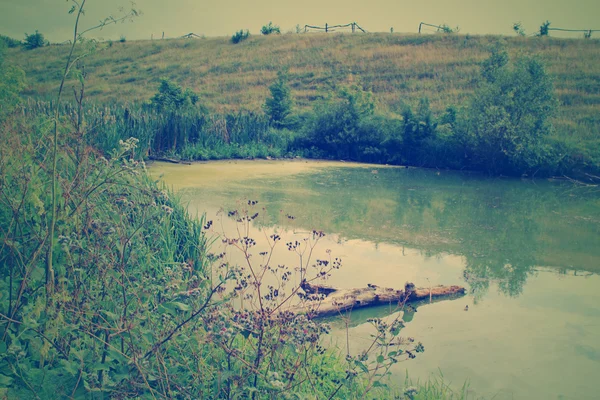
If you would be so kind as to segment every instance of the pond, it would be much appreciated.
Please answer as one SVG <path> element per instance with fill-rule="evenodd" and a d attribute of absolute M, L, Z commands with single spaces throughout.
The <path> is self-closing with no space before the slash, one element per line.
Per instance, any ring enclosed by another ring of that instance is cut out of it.
<path fill-rule="evenodd" d="M 369 284 L 400 288 L 408 281 L 421 288 L 439 284 L 464 286 L 469 293 L 463 298 L 419 306 L 416 313 L 402 316 L 407 323 L 401 334 L 424 343 L 425 353 L 395 366 L 392 379 L 402 383 L 407 372 L 414 381 L 441 375 L 457 389 L 468 379 L 470 396 L 500 399 L 596 399 L 600 390 L 600 207 L 600 188 L 578 185 L 568 181 L 491 178 L 477 174 L 337 162 L 296 160 L 292 161 L 224 161 L 183 165 L 154 163 L 149 171 L 179 193 L 193 215 L 205 213 L 224 234 L 236 226 L 224 213 L 256 200 L 261 214 L 250 227 L 255 234 L 260 228 L 281 233 L 283 240 L 316 229 L 327 234 L 317 247 L 343 259 L 343 268 L 333 273 L 327 284 L 342 287 L 363 287 Z M 353 311 L 349 334 L 352 353 L 365 347 L 372 329 L 366 319 L 387 314 L 386 307 Z M 332 342 L 346 334 L 341 325 L 333 321 Z M 280 256 L 285 263 L 287 249 L 281 248 Z"/>

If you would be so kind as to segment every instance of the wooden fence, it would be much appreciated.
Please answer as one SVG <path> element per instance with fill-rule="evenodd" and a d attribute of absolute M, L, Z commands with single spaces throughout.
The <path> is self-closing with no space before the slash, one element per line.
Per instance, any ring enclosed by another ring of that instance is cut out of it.
<path fill-rule="evenodd" d="M 578 29 L 572 29 L 554 28 L 550 28 L 549 26 L 548 31 L 553 31 L 572 32 L 580 32 L 584 33 L 584 37 L 587 38 L 591 38 L 592 33 L 595 32 L 600 32 L 600 30 L 594 29 L 586 29 L 582 30 Z"/>
<path fill-rule="evenodd" d="M 430 24 L 423 22 L 422 21 L 419 25 L 418 32 L 420 35 L 422 30 L 422 26 L 424 26 L 436 28 L 436 32 L 446 32 L 449 30 L 452 32 L 457 32 L 459 28 L 456 28 L 456 30 L 451 29 L 448 25 L 442 24 L 444 25 L 438 25 Z"/>
<path fill-rule="evenodd" d="M 358 30 L 366 34 L 366 31 L 362 28 L 355 22 L 353 22 L 343 25 L 329 25 L 327 22 L 324 27 L 305 25 L 304 29 L 304 33 L 308 33 L 309 29 L 320 31 L 329 32 L 333 32 L 337 30 L 344 29 L 351 29 L 351 32 L 354 33 Z"/>

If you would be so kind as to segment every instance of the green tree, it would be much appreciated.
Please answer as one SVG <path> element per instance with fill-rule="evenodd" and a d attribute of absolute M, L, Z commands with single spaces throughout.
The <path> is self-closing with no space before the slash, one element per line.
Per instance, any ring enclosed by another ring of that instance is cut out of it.
<path fill-rule="evenodd" d="M 489 83 L 493 83 L 500 74 L 498 73 L 509 63 L 509 58 L 508 54 L 502 46 L 498 45 L 492 48 L 490 56 L 485 60 L 481 63 L 480 72 L 482 77 L 485 81 Z"/>
<path fill-rule="evenodd" d="M 199 99 L 198 95 L 188 89 L 184 89 L 175 83 L 167 79 L 164 78 L 160 80 L 160 85 L 157 93 L 151 98 L 151 106 L 160 112 L 172 112 L 177 111 L 196 105 Z"/>
<path fill-rule="evenodd" d="M 374 161 L 380 159 L 381 144 L 385 139 L 383 125 L 383 121 L 379 120 L 375 114 L 375 105 L 371 93 L 357 86 L 343 87 L 338 94 L 337 98 L 316 105 L 313 117 L 306 126 L 304 134 L 305 146 L 317 152 L 312 156 L 321 157 L 332 157 L 353 160 L 363 160 Z"/>
<path fill-rule="evenodd" d="M 45 39 L 43 34 L 36 30 L 35 33 L 31 34 L 25 34 L 25 39 L 23 44 L 26 49 L 31 50 L 42 47 L 46 46 L 48 43 Z"/>
<path fill-rule="evenodd" d="M 279 72 L 277 81 L 272 84 L 269 88 L 271 93 L 271 96 L 267 98 L 264 107 L 265 112 L 272 122 L 275 127 L 280 128 L 287 126 L 289 121 L 293 106 L 293 102 L 290 88 L 288 84 L 288 79 L 287 74 L 283 72 Z"/>
<path fill-rule="evenodd" d="M 543 164 L 550 155 L 544 139 L 552 132 L 551 118 L 556 108 L 556 101 L 553 91 L 553 84 L 540 61 L 530 57 L 520 57 L 511 65 L 505 52 L 497 50 L 482 64 L 482 75 L 484 80 L 472 99 L 469 111 L 469 133 L 471 137 L 474 154 L 474 161 L 476 165 L 494 173 L 507 173 L 518 174 L 533 170 Z"/>
<path fill-rule="evenodd" d="M 411 165 L 423 165 L 425 160 L 423 156 L 425 151 L 424 144 L 428 140 L 435 137 L 435 133 L 437 126 L 432 114 L 428 98 L 422 98 L 419 103 L 416 114 L 413 112 L 410 107 L 406 107 L 402 112 L 403 122 L 403 152 L 407 163 Z"/>

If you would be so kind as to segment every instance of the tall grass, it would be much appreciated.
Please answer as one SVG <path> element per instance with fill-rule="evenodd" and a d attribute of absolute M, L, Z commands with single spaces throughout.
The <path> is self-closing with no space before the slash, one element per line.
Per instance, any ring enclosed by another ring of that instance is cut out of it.
<path fill-rule="evenodd" d="M 115 105 L 106 107 L 91 106 L 86 109 L 84 115 L 86 127 L 85 139 L 88 144 L 108 154 L 118 148 L 121 141 L 131 137 L 138 139 L 139 144 L 135 151 L 137 156 L 172 156 L 186 160 L 202 160 L 232 158 L 253 158 L 282 157 L 292 155 L 293 132 L 275 130 L 270 125 L 268 118 L 261 114 L 249 112 L 240 112 L 221 115 L 217 114 L 210 114 L 198 109 L 193 109 L 163 113 L 158 113 L 143 107 L 130 107 Z M 24 114 L 31 118 L 43 115 L 49 116 L 53 106 L 52 102 L 39 102 L 29 101 L 23 109 Z M 65 103 L 62 107 L 62 114 L 66 120 L 76 121 L 77 108 Z"/>

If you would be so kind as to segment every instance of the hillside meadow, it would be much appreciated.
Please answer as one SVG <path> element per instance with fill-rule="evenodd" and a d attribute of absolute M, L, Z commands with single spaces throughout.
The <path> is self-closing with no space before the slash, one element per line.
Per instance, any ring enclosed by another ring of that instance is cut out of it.
<path fill-rule="evenodd" d="M 85 58 L 87 102 L 100 103 L 147 102 L 156 91 L 160 78 L 167 78 L 199 94 L 201 103 L 214 112 L 260 111 L 279 70 L 287 69 L 297 112 L 309 111 L 314 101 L 326 97 L 340 85 L 357 82 L 373 93 L 379 107 L 390 112 L 399 112 L 404 103 L 415 104 L 420 98 L 427 97 L 434 112 L 442 112 L 447 106 L 463 106 L 476 87 L 480 62 L 489 55 L 489 49 L 498 42 L 504 43 L 511 57 L 531 54 L 542 60 L 553 80 L 560 107 L 554 123 L 556 135 L 577 142 L 597 141 L 600 118 L 600 44 L 598 40 L 457 35 L 357 34 L 309 34 L 250 36 L 247 41 L 234 45 L 228 37 L 121 42 L 104 42 L 98 51 Z M 27 98 L 50 100 L 56 90 L 59 75 L 68 46 L 54 45 L 32 51 L 12 49 L 7 53 L 10 59 L 25 70 L 28 79 Z"/>
<path fill-rule="evenodd" d="M 423 343 L 398 336 L 405 323 L 397 312 L 390 319 L 370 318 L 372 345 L 360 354 L 321 346 L 332 327 L 305 315 L 287 311 L 306 282 L 321 279 L 340 267 L 341 259 L 312 254 L 324 232 L 314 229 L 294 243 L 265 230 L 267 253 L 247 231 L 262 210 L 256 198 L 226 213 L 240 224 L 234 233 L 220 236 L 228 252 L 215 253 L 213 222 L 189 213 L 182 199 L 148 176 L 144 158 L 177 156 L 186 160 L 225 158 L 311 157 L 485 171 L 495 175 L 560 174 L 582 167 L 583 173 L 600 171 L 599 107 L 600 101 L 599 46 L 596 40 L 381 34 L 331 35 L 309 34 L 255 37 L 234 46 L 228 38 L 101 43 L 75 67 L 61 104 L 59 86 L 70 46 L 55 45 L 33 50 L 7 49 L 7 66 L 0 48 L 0 242 L 0 323 L 4 332 L 0 344 L 0 397 L 17 398 L 366 398 L 466 398 L 467 383 L 453 392 L 441 377 L 413 385 L 408 378 L 396 388 L 384 386 L 391 367 L 424 351 Z M 490 271 L 490 265 L 477 261 L 484 250 L 497 259 L 502 283 L 507 273 L 524 278 L 536 263 L 517 257 L 514 247 L 532 249 L 530 238 L 548 224 L 548 233 L 539 233 L 542 250 L 556 241 L 552 218 L 534 190 L 530 202 L 517 201 L 526 217 L 497 212 L 498 230 L 490 230 L 487 211 L 503 204 L 496 202 L 474 201 L 461 185 L 458 196 L 447 201 L 421 194 L 421 187 L 407 187 L 404 203 L 417 209 L 410 214 L 392 210 L 401 222 L 411 222 L 416 237 L 437 212 L 467 242 L 490 236 L 480 248 L 474 247 L 467 275 Z M 296 127 L 262 112 L 268 94 L 287 93 L 287 84 L 295 103 Z M 273 269 L 271 256 L 278 241 L 294 257 Z M 330 197 L 355 216 L 378 208 L 344 204 L 345 191 Z M 579 241 L 566 243 L 566 252 L 588 260 Z M 578 211 L 576 217 L 594 232 L 596 219 Z M 553 79 L 560 106 L 558 115 L 551 114 L 554 98 L 548 76 Z M 477 214 L 486 223 L 475 227 L 458 223 Z M 498 52 L 490 58 L 490 48 L 503 41 L 509 54 Z M 364 174 L 372 181 L 385 174 L 368 168 Z M 90 51 L 85 42 L 77 46 L 76 57 Z M 420 174 L 423 169 L 401 168 L 396 170 Z M 544 65 L 521 55 L 536 55 Z M 539 211 L 539 224 L 529 221 Z M 478 278 L 472 288 L 486 286 Z M 287 69 L 287 81 L 277 75 Z M 546 123 L 551 115 L 556 131 Z M 464 207 L 454 204 L 466 196 Z M 28 77 L 24 93 L 22 76 Z"/>

